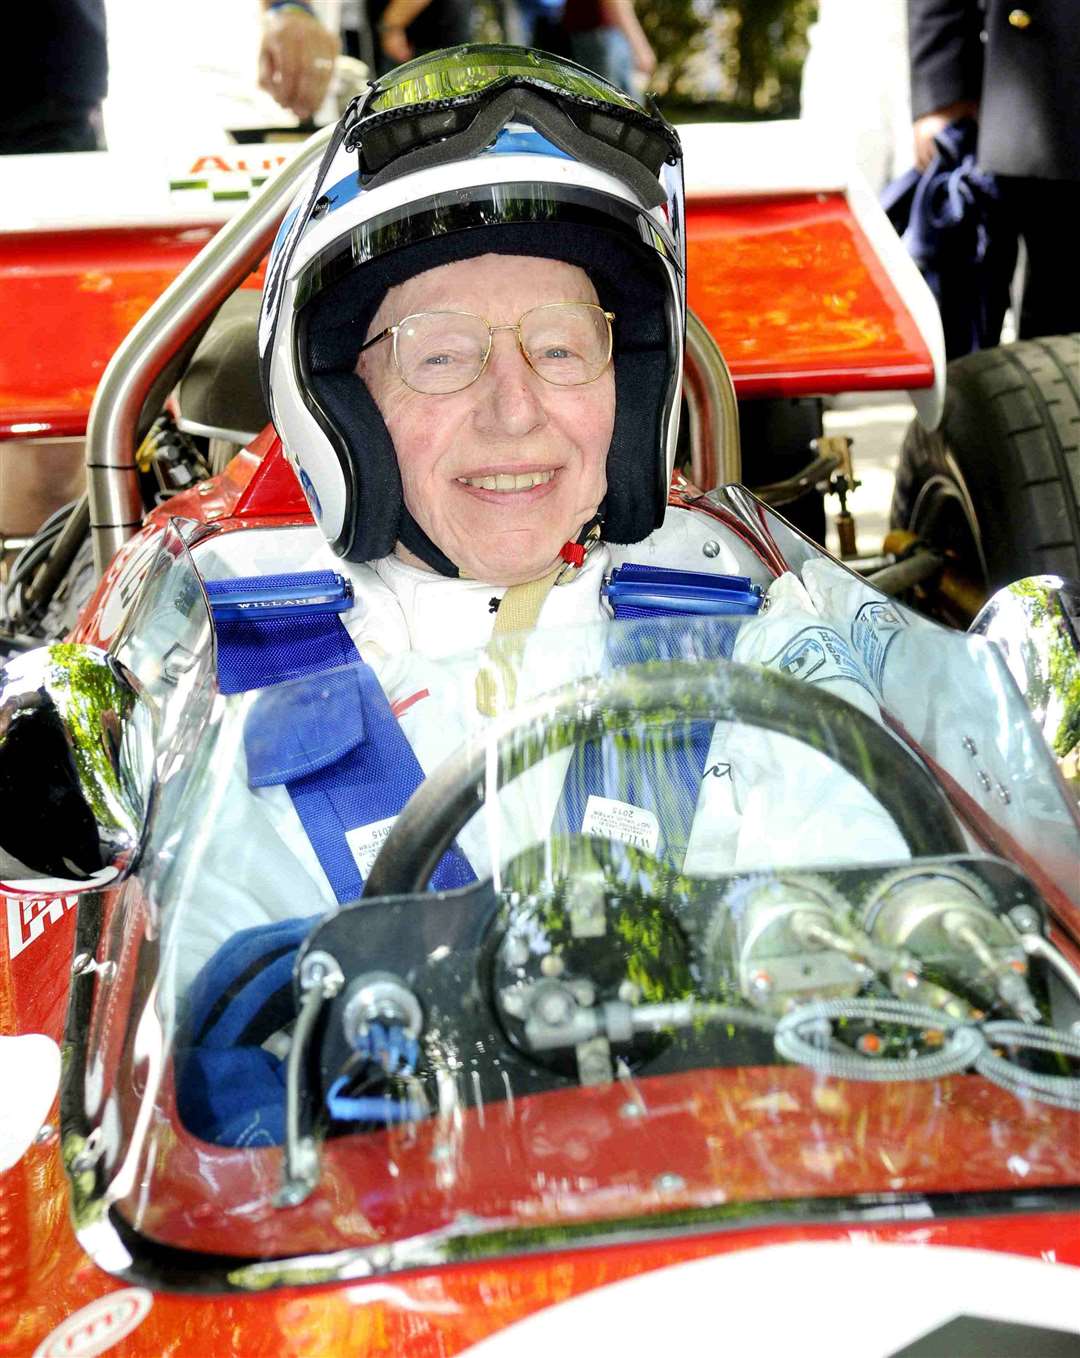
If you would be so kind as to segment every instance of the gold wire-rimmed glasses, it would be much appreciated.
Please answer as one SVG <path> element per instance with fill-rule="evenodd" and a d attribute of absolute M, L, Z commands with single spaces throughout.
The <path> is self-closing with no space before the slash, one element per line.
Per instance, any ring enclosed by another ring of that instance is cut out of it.
<path fill-rule="evenodd" d="M 611 359 L 613 314 L 595 303 L 561 302 L 540 305 L 525 311 L 515 324 L 494 325 L 475 313 L 441 310 L 410 314 L 363 344 L 359 354 L 392 336 L 394 362 L 403 383 L 421 394 L 447 394 L 465 389 L 481 376 L 489 359 L 496 331 L 515 331 L 520 349 L 529 366 L 544 380 L 558 386 L 579 386 L 597 380 Z"/>

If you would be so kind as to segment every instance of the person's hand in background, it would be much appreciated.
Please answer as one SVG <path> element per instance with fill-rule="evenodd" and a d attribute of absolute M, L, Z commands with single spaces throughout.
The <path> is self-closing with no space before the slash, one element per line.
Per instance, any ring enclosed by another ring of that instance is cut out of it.
<path fill-rule="evenodd" d="M 404 26 L 382 24 L 379 31 L 379 39 L 381 50 L 392 61 L 399 64 L 408 61 L 413 55 L 413 49 L 410 43 Z"/>
<path fill-rule="evenodd" d="M 266 3 L 258 67 L 259 86 L 302 121 L 312 117 L 325 98 L 340 47 L 339 38 L 325 28 L 307 5 L 298 0 L 287 0 L 287 3 Z"/>
<path fill-rule="evenodd" d="M 924 115 L 914 121 L 913 125 L 915 160 L 918 170 L 926 170 L 937 153 L 934 139 L 945 127 L 963 117 L 978 118 L 978 106 L 974 101 L 964 100 Z"/>
<path fill-rule="evenodd" d="M 432 0 L 391 0 L 383 11 L 378 24 L 378 35 L 381 51 L 390 61 L 399 64 L 410 60 L 414 54 L 414 49 L 406 30 L 416 17 L 429 6 Z"/>

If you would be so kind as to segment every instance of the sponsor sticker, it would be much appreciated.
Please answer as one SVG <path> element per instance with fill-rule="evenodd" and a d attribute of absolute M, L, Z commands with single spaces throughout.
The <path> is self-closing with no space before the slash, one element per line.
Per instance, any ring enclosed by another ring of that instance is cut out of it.
<path fill-rule="evenodd" d="M 657 818 L 652 812 L 627 803 L 594 795 L 589 795 L 581 828 L 583 834 L 624 842 L 652 853 L 656 853 L 659 837 L 659 826 Z"/>
<path fill-rule="evenodd" d="M 795 634 L 767 664 L 783 673 L 807 682 L 818 683 L 842 679 L 857 683 L 869 692 L 869 688 L 861 671 L 849 648 L 837 632 L 823 626 L 808 626 Z"/>
<path fill-rule="evenodd" d="M 1079 1350 L 1077 1296 L 1080 1268 L 1035 1259 L 964 1247 L 862 1240 L 775 1243 L 675 1265 L 605 1284 L 542 1309 L 465 1350 L 471 1358 L 549 1358 L 553 1354 L 582 1352 L 581 1335 L 601 1335 L 622 1358 L 651 1358 L 658 1353 L 719 1353 L 722 1346 L 701 1343 L 716 1325 L 716 1297 L 723 1297 L 724 1351 L 820 1358 L 1043 1358 L 1072 1358 Z M 834 1294 L 839 1277 L 845 1281 L 844 1304 L 824 1309 L 821 1298 Z M 783 1305 L 763 1304 L 763 1298 L 783 1297 Z M 1069 1224 L 1061 1225 L 1059 1238 L 1069 1238 Z M 888 1276 L 889 1287 L 875 1285 Z"/>
<path fill-rule="evenodd" d="M 32 897 L 5 896 L 7 924 L 8 950 L 11 960 L 17 957 L 43 935 L 47 926 L 56 924 L 62 919 L 65 913 L 76 905 L 78 897 L 74 894 L 66 896 Z"/>
<path fill-rule="evenodd" d="M 864 603 L 857 612 L 851 626 L 852 641 L 875 685 L 881 690 L 888 649 L 897 635 L 908 626 L 897 608 L 888 601 L 877 600 Z"/>
<path fill-rule="evenodd" d="M 144 1288 L 131 1287 L 112 1292 L 96 1299 L 70 1316 L 43 1341 L 34 1352 L 33 1358 L 93 1358 L 108 1351 L 133 1331 L 146 1317 L 152 1307 L 152 1294 Z"/>
<path fill-rule="evenodd" d="M 34 1143 L 51 1107 L 59 1085 L 61 1070 L 61 1054 L 58 1044 L 51 1038 L 38 1032 L 14 1036 L 0 1035 L 0 1087 L 4 1092 L 0 1105 L 0 1175 L 18 1163 Z"/>

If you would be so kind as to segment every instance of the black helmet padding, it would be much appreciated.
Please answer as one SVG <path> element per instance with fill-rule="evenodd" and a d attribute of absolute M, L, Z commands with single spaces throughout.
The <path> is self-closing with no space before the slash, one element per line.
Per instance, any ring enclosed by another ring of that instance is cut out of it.
<path fill-rule="evenodd" d="M 390 554 L 399 539 L 436 570 L 456 576 L 457 570 L 419 528 L 404 507 L 396 457 L 388 430 L 364 383 L 353 370 L 372 319 L 388 289 L 439 265 L 488 253 L 513 254 L 554 259 L 581 267 L 591 278 L 601 304 L 614 313 L 615 422 L 607 464 L 607 493 L 602 510 L 604 539 L 619 543 L 643 541 L 662 521 L 668 492 L 662 418 L 677 380 L 668 336 L 676 322 L 662 265 L 651 247 L 603 227 L 555 221 L 493 224 L 432 238 L 369 260 L 325 288 L 303 308 L 296 331 L 303 391 L 342 461 L 352 512 L 333 548 L 346 559 L 367 562 Z"/>

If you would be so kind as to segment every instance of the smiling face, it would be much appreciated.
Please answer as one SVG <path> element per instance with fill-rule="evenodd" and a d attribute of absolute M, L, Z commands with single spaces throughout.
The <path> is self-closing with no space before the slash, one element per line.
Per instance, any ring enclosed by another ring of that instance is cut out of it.
<path fill-rule="evenodd" d="M 560 550 L 596 512 L 606 490 L 606 460 L 614 425 L 615 391 L 611 364 L 594 382 L 566 388 L 544 381 L 525 361 L 513 331 L 496 332 L 487 366 L 479 378 L 461 391 L 437 395 L 417 393 L 400 380 L 389 340 L 361 354 L 357 366 L 384 419 L 396 451 L 406 506 L 419 526 L 464 575 L 493 584 L 510 585 L 540 578 L 556 564 Z M 490 254 L 431 269 L 388 291 L 366 335 L 371 338 L 409 314 L 438 310 L 471 311 L 495 325 L 513 324 L 530 308 L 552 302 L 599 300 L 587 275 L 576 266 L 539 258 Z M 422 566 L 399 543 L 397 552 Z"/>

